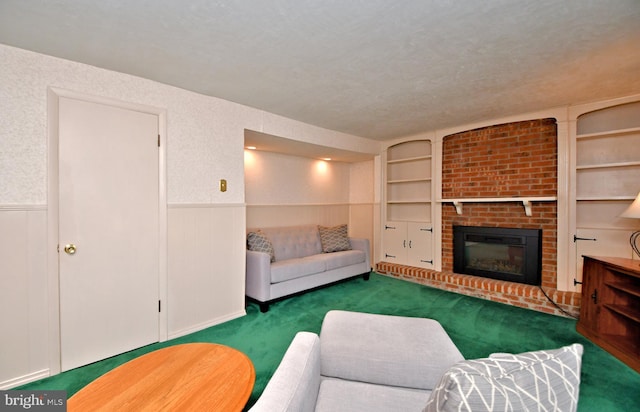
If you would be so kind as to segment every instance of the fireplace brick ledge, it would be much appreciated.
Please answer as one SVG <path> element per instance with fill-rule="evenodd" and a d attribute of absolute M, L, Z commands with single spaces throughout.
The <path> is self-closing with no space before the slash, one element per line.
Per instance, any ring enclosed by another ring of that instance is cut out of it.
<path fill-rule="evenodd" d="M 552 304 L 546 297 L 540 287 L 536 286 L 486 278 L 449 272 L 441 272 L 433 270 L 385 262 L 379 262 L 375 265 L 377 273 L 415 282 L 436 288 L 475 297 L 565 317 L 578 317 L 580 310 L 581 295 L 575 292 L 561 291 L 554 289 L 545 289 L 546 294 L 567 313 L 564 313 Z"/>
<path fill-rule="evenodd" d="M 525 210 L 525 215 L 531 217 L 532 215 L 532 206 L 531 202 L 548 202 L 557 201 L 557 196 L 547 196 L 543 197 L 510 197 L 474 198 L 439 199 L 437 202 L 442 203 L 452 203 L 455 207 L 457 215 L 462 215 L 462 205 L 465 203 L 494 203 L 513 202 L 522 203 Z"/>

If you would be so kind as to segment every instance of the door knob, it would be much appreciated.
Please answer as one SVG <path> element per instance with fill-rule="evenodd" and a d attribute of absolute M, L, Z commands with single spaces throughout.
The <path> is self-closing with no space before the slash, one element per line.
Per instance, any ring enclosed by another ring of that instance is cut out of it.
<path fill-rule="evenodd" d="M 76 253 L 76 246 L 73 244 L 67 244 L 64 248 L 64 250 L 67 254 L 72 255 Z"/>

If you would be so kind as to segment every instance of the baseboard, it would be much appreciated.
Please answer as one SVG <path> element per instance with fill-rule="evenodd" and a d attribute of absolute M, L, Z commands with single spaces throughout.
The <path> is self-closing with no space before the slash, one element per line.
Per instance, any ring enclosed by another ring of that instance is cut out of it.
<path fill-rule="evenodd" d="M 229 314 L 225 316 L 221 317 L 205 322 L 192 326 L 192 327 L 169 333 L 168 339 L 173 339 L 199 331 L 207 328 L 213 326 L 235 319 L 246 315 L 246 312 L 243 308 L 243 310 Z"/>
<path fill-rule="evenodd" d="M 25 375 L 14 378 L 1 382 L 0 383 L 0 390 L 5 390 L 13 388 L 51 376 L 50 375 L 50 369 L 44 369 L 39 371 L 38 371 Z"/>

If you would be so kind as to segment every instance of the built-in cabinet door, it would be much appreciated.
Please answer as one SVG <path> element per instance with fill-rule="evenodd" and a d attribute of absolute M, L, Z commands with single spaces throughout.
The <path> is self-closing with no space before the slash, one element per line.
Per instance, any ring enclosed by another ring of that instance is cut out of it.
<path fill-rule="evenodd" d="M 429 268 L 433 268 L 433 232 L 430 224 L 422 222 L 399 222 L 386 222 L 384 233 L 384 261 L 418 267 Z"/>
<path fill-rule="evenodd" d="M 407 253 L 407 222 L 387 222 L 384 228 L 384 253 L 383 257 L 384 261 L 394 263 L 405 264 Z"/>
<path fill-rule="evenodd" d="M 433 231 L 432 227 L 429 223 L 417 222 L 408 222 L 407 225 L 408 238 L 407 261 L 407 265 L 428 268 L 433 268 L 433 250 L 432 246 L 433 242 Z"/>

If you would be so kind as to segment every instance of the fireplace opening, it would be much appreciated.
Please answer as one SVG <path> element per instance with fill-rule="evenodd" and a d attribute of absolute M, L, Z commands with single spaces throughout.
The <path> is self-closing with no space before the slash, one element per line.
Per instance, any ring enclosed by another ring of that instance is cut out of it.
<path fill-rule="evenodd" d="M 453 226 L 453 242 L 454 272 L 461 274 L 466 274 L 533 285 L 541 285 L 541 267 L 542 229 L 531 229 L 461 226 Z"/>

